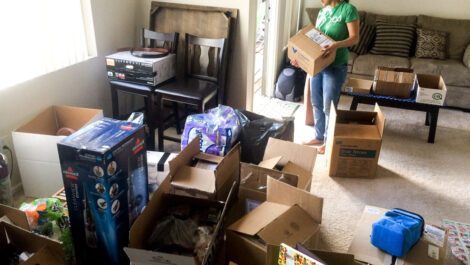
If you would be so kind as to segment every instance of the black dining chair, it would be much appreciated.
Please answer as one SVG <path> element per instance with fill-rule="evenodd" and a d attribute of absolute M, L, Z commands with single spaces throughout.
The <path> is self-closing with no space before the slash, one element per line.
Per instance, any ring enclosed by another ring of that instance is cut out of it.
<path fill-rule="evenodd" d="M 155 95 L 154 91 L 157 86 L 149 86 L 132 83 L 121 81 L 110 81 L 112 102 L 113 118 L 118 119 L 125 119 L 127 115 L 126 114 L 122 115 L 119 112 L 119 105 L 118 92 L 134 95 L 141 96 L 144 98 L 144 103 L 145 121 L 147 125 L 149 137 L 148 140 L 148 149 L 155 149 L 155 135 L 157 116 L 158 114 L 155 108 Z M 171 33 L 165 33 L 157 32 L 146 29 L 142 29 L 141 38 L 141 46 L 145 48 L 150 48 L 163 47 L 168 49 L 170 53 L 176 53 L 179 39 L 179 33 L 175 32 Z M 178 116 L 178 110 L 177 103 L 174 103 L 172 107 L 174 116 Z M 176 125 L 178 133 L 181 133 L 181 129 L 178 122 Z"/>
<path fill-rule="evenodd" d="M 158 150 L 163 152 L 164 146 L 164 140 L 180 142 L 180 139 L 173 137 L 164 135 L 165 127 L 164 117 L 165 117 L 163 105 L 165 101 L 176 102 L 197 107 L 196 111 L 200 113 L 204 112 L 207 104 L 212 101 L 215 105 L 224 103 L 224 96 L 227 62 L 227 39 L 223 38 L 216 39 L 199 37 L 189 34 L 185 34 L 185 72 L 184 76 L 155 89 L 156 97 L 157 109 L 160 113 L 158 122 Z"/>

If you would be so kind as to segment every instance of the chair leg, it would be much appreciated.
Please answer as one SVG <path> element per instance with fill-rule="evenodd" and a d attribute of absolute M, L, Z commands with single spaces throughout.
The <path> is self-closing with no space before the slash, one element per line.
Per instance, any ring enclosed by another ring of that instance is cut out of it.
<path fill-rule="evenodd" d="M 157 112 L 157 120 L 158 140 L 158 151 L 163 152 L 164 148 L 164 131 L 165 127 L 164 120 L 164 110 L 162 96 L 157 94 L 156 98 Z"/>
<path fill-rule="evenodd" d="M 181 135 L 182 133 L 180 123 L 180 118 L 179 113 L 178 104 L 177 102 L 173 102 L 173 112 L 175 117 L 175 121 L 176 131 L 178 135 Z"/>

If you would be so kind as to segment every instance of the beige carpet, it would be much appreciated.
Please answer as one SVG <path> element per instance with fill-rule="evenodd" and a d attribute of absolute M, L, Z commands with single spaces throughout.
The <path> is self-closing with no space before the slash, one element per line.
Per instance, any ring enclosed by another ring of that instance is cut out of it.
<path fill-rule="evenodd" d="M 360 217 L 365 205 L 372 205 L 387 208 L 399 207 L 420 213 L 430 223 L 441 224 L 443 218 L 470 223 L 470 113 L 444 109 L 440 112 L 435 144 L 427 144 L 428 127 L 424 126 L 425 113 L 391 108 L 382 108 L 386 119 L 386 123 L 377 177 L 371 180 L 360 179 L 330 178 L 327 174 L 326 161 L 323 155 L 318 156 L 315 167 L 312 193 L 324 198 L 322 233 L 322 248 L 339 251 L 346 251 L 351 241 L 357 221 Z M 295 141 L 299 142 L 313 135 L 313 128 L 303 125 L 303 105 L 297 114 Z M 348 109 L 352 98 L 341 96 L 340 109 Z M 461 264 L 448 252 L 448 256 L 445 264 Z M 372 106 L 359 105 L 359 110 L 372 110 Z"/>

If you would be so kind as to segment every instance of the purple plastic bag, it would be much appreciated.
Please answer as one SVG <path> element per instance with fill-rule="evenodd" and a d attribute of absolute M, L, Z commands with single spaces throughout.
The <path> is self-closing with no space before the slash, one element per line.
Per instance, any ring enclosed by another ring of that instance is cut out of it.
<path fill-rule="evenodd" d="M 201 139 L 200 146 L 200 150 L 205 153 L 223 156 L 228 152 L 237 141 L 241 130 L 241 125 L 237 115 L 234 109 L 230 107 L 222 105 L 220 105 L 216 108 L 210 109 L 207 113 L 191 115 L 187 117 L 181 141 L 181 148 L 184 149 L 188 144 L 193 139 L 197 136 Z"/>

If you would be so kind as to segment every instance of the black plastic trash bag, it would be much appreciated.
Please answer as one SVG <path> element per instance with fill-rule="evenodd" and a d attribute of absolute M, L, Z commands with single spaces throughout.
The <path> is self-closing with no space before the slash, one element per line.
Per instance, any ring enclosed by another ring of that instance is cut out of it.
<path fill-rule="evenodd" d="M 294 133 L 294 118 L 290 118 L 283 120 L 279 120 L 268 118 L 264 116 L 247 111 L 237 111 L 242 127 L 242 131 L 239 139 L 242 147 L 241 161 L 243 162 L 257 164 L 262 160 L 268 140 L 271 137 L 288 141 L 293 141 Z"/>

